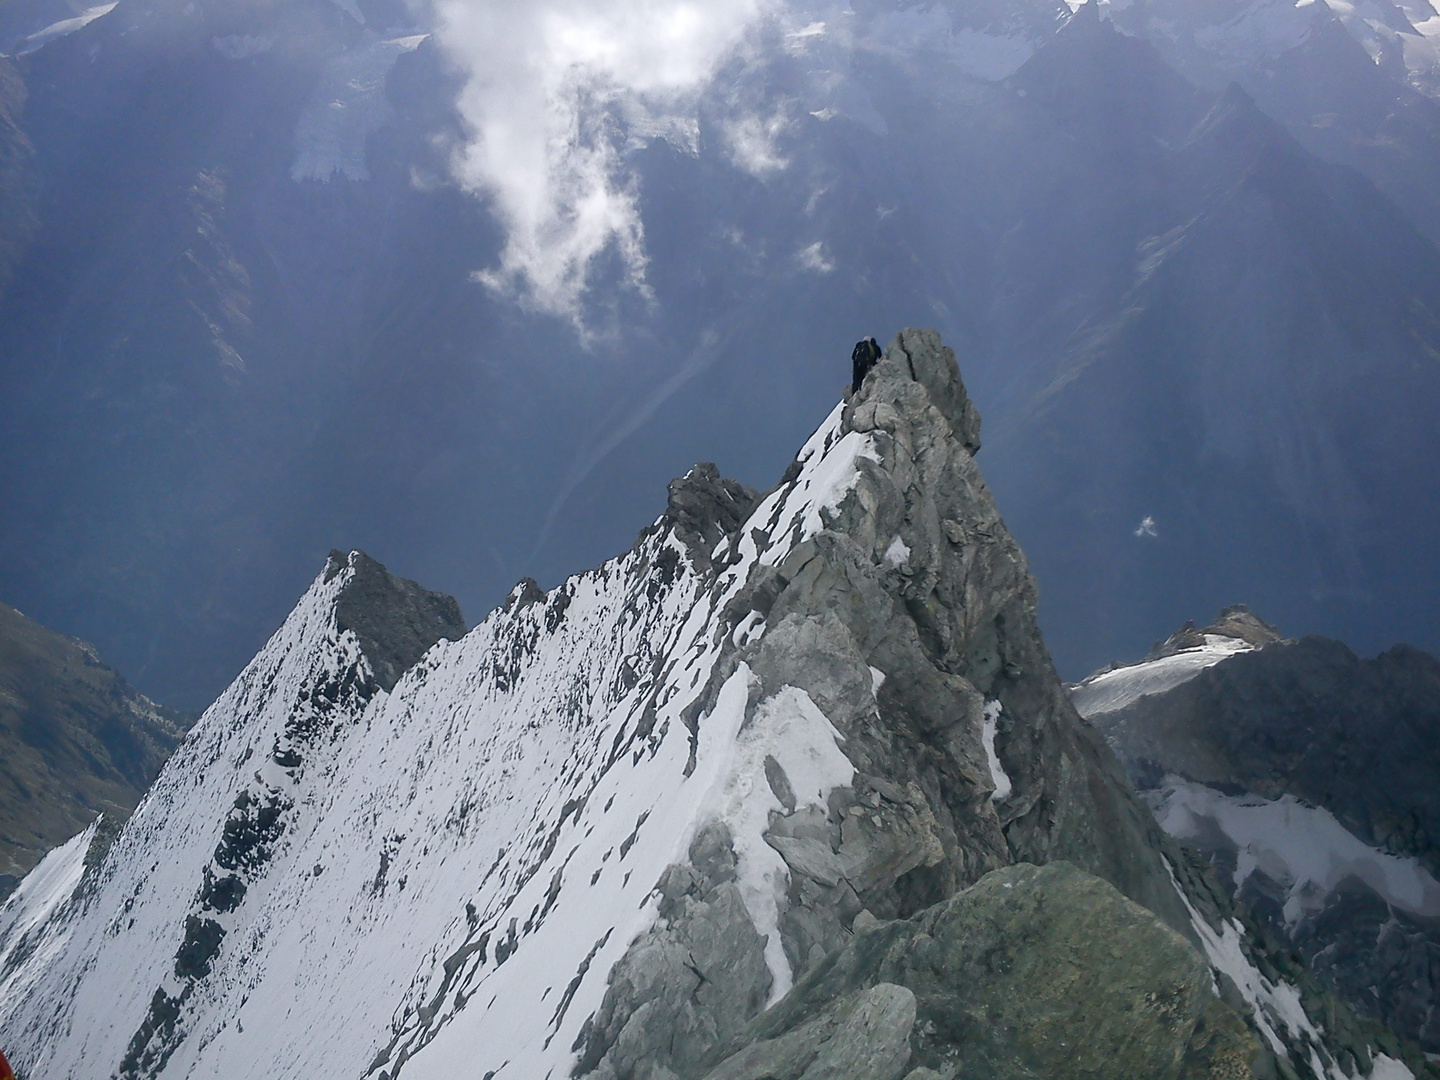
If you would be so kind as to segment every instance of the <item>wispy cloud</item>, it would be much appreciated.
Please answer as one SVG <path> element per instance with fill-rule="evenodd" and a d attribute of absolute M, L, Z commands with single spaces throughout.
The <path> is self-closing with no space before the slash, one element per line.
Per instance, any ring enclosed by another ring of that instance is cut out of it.
<path fill-rule="evenodd" d="M 487 196 L 507 236 L 498 264 L 478 271 L 477 280 L 535 310 L 582 321 L 582 297 L 599 258 L 614 253 L 630 286 L 645 293 L 644 235 L 632 182 L 620 156 L 626 142 L 621 115 L 638 107 L 659 125 L 693 115 L 700 94 L 764 12 L 769 0 L 438 0 L 439 40 L 467 75 L 459 106 L 470 136 L 454 162 L 458 178 L 467 188 Z"/>
<path fill-rule="evenodd" d="M 767 117 L 752 113 L 741 115 L 725 123 L 724 129 L 733 162 L 748 173 L 762 179 L 785 169 L 790 160 L 781 153 L 779 139 L 790 125 L 783 106 Z"/>
<path fill-rule="evenodd" d="M 1133 531 L 1133 535 L 1140 538 L 1149 537 L 1158 537 L 1158 532 L 1157 525 L 1155 520 L 1152 516 L 1146 515 L 1139 523 Z"/>
<path fill-rule="evenodd" d="M 835 269 L 835 265 L 822 241 L 817 241 L 800 249 L 796 255 L 796 260 L 802 269 L 821 274 L 829 274 Z"/>

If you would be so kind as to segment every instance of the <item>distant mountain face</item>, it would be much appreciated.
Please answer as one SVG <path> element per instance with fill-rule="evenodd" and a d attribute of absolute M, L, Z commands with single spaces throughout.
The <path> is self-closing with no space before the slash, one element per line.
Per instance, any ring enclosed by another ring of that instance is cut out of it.
<path fill-rule="evenodd" d="M 86 829 L 102 813 L 110 833 L 128 817 L 188 728 L 190 718 L 159 705 L 130 688 L 118 673 L 102 663 L 90 645 L 53 633 L 8 606 L 0 605 L 0 772 L 5 780 L 0 792 L 0 894 L 7 895 L 48 851 Z"/>
<path fill-rule="evenodd" d="M 542 1076 L 924 1080 L 955 1071 L 997 1076 L 1167 1078 L 1425 1076 L 1427 1066 L 1332 1001 L 1257 968 L 1238 926 L 1125 788 L 1114 761 L 1069 705 L 1034 624 L 1034 583 L 978 472 L 979 417 L 934 332 L 903 331 L 859 392 L 833 409 L 774 490 L 762 496 L 701 464 L 670 486 L 667 510 L 627 554 L 545 592 L 525 581 L 479 626 L 464 634 L 453 602 L 396 578 L 362 554 L 334 555 L 278 632 L 207 713 L 108 850 L 82 834 L 34 872 L 0 914 L 0 1031 L 32 1076 Z"/>
<path fill-rule="evenodd" d="M 959 350 L 990 420 L 991 481 L 1039 573 L 1044 621 L 1062 669 L 1073 676 L 1140 647 L 1152 628 L 1234 595 L 1248 595 L 1283 622 L 1313 626 L 1376 649 L 1400 637 L 1436 648 L 1434 460 L 1439 276 L 1425 13 L 1325 15 L 1323 6 L 1081 8 L 1049 3 L 784 8 L 676 120 L 619 100 L 603 112 L 616 170 L 643 226 L 644 291 L 616 250 L 592 265 L 582 331 L 474 278 L 498 266 L 508 238 L 486 194 L 456 182 L 455 160 L 477 137 L 457 105 L 471 71 L 439 16 L 381 3 L 122 3 L 100 14 L 29 4 L 7 9 L 16 55 L 0 80 L 0 244 L 1 588 L 25 609 L 96 642 L 147 691 L 198 710 L 234 674 L 334 542 L 357 543 L 485 610 L 521 575 L 550 582 L 621 549 L 667 479 L 701 456 L 752 482 L 774 474 L 847 374 L 848 349 L 865 332 L 902 322 L 939 324 Z M 1377 24 L 1400 44 L 1405 66 L 1368 58 Z"/>
<path fill-rule="evenodd" d="M 1356 1008 L 1434 1053 L 1440 1049 L 1435 1013 L 1440 987 L 1435 974 L 1440 948 L 1440 762 L 1440 662 L 1428 654 L 1401 645 L 1365 661 L 1336 641 L 1318 637 L 1282 642 L 1277 635 L 1239 637 L 1224 624 L 1177 637 L 1145 662 L 1097 674 L 1071 691 L 1078 708 L 1106 737 L 1167 831 L 1211 858 L 1221 879 L 1278 939 L 1297 949 L 1317 978 Z"/>

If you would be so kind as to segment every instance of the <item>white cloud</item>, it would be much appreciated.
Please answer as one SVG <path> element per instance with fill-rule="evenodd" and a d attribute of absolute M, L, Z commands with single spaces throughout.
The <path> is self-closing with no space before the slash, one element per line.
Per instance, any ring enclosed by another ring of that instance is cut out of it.
<path fill-rule="evenodd" d="M 783 108 L 779 108 L 767 117 L 750 113 L 724 123 L 724 133 L 730 146 L 730 159 L 747 173 L 762 180 L 788 166 L 791 161 L 780 152 L 780 137 L 790 125 Z"/>
<path fill-rule="evenodd" d="M 767 117 L 750 113 L 724 123 L 725 134 L 734 164 L 761 179 L 787 168 L 789 161 L 779 150 L 779 138 L 790 124 L 783 106 Z"/>
<path fill-rule="evenodd" d="M 438 0 L 439 41 L 467 75 L 459 106 L 470 136 L 454 162 L 457 176 L 465 187 L 488 196 L 507 237 L 498 265 L 479 272 L 476 279 L 534 309 L 581 320 L 580 301 L 597 258 L 612 251 L 619 256 L 631 286 L 645 290 L 644 238 L 634 191 L 620 157 L 626 141 L 620 117 L 642 111 L 659 129 L 672 120 L 683 126 L 719 65 L 736 49 L 770 0 Z"/>
<path fill-rule="evenodd" d="M 1137 537 L 1158 537 L 1158 532 L 1155 520 L 1152 516 L 1146 515 L 1132 532 Z"/>
<path fill-rule="evenodd" d="M 835 269 L 835 265 L 829 255 L 823 242 L 818 241 L 799 250 L 796 254 L 797 261 L 802 269 L 822 274 L 829 274 Z"/>

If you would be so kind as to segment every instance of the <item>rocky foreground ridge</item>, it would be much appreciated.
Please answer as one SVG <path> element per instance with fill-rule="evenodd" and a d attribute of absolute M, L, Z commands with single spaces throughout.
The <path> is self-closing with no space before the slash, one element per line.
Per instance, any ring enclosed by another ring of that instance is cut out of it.
<path fill-rule="evenodd" d="M 336 555 L 268 645 L 202 719 L 113 844 L 101 851 L 85 833 L 46 859 L 0 915 L 0 1034 L 27 1076 L 104 1077 L 594 1077 L 598 1080 L 950 1080 L 955 1077 L 1050 1078 L 1414 1077 L 1425 1065 L 1333 1000 L 1257 964 L 1233 901 L 1157 827 L 1098 734 L 1078 718 L 1035 627 L 1035 585 L 977 470 L 980 424 L 950 353 L 933 332 L 905 330 L 856 394 L 831 412 L 774 490 L 761 497 L 702 465 L 671 485 L 668 509 L 627 554 L 545 593 L 529 581 L 468 634 L 453 603 L 394 577 L 362 554 Z"/>

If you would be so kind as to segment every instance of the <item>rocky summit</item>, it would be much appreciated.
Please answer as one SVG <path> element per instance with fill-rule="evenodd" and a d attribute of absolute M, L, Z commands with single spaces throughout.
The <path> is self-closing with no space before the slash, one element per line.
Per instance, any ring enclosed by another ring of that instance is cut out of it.
<path fill-rule="evenodd" d="M 0 1037 L 27 1077 L 296 1077 L 656 1080 L 935 1080 L 939 1078 L 1408 1078 L 1425 1071 L 1424 1060 L 1255 948 L 1241 908 L 1153 820 L 1098 732 L 1080 720 L 1035 626 L 1036 586 L 979 473 L 980 422 L 950 351 L 933 331 L 903 330 L 857 392 L 833 408 L 774 489 L 760 495 L 702 465 L 670 486 L 668 507 L 627 553 L 546 592 L 528 580 L 468 633 L 453 602 L 397 578 L 359 552 L 335 555 L 264 649 L 206 713 L 109 847 L 85 832 L 47 857 L 0 914 Z"/>

